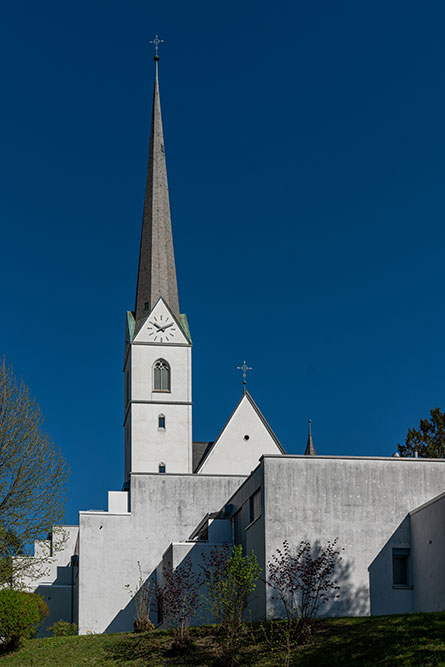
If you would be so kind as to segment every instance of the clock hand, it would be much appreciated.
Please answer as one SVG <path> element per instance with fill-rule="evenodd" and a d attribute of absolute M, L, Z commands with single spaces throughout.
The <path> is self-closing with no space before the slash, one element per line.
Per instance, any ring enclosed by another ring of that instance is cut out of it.
<path fill-rule="evenodd" d="M 154 322 L 151 322 L 149 323 L 156 327 L 158 331 L 162 331 L 163 330 L 162 326 L 161 326 Z"/>
<path fill-rule="evenodd" d="M 173 326 L 174 323 L 173 322 L 171 323 L 163 326 L 158 330 L 163 331 L 165 331 L 165 329 L 170 327 Z"/>

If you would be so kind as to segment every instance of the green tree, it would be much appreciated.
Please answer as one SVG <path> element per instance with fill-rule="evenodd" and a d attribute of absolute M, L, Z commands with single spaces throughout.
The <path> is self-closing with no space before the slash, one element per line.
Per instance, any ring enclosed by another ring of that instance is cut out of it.
<path fill-rule="evenodd" d="M 68 472 L 67 467 L 61 455 L 42 428 L 43 418 L 39 408 L 23 380 L 17 381 L 11 369 L 4 360 L 0 364 L 0 583 L 6 583 L 13 587 L 19 586 L 23 577 L 36 576 L 42 572 L 43 563 L 50 555 L 48 550 L 47 558 L 31 559 L 24 555 L 35 540 L 45 538 L 53 526 L 63 520 L 66 481 Z M 59 537 L 59 545 L 63 542 Z"/>
<path fill-rule="evenodd" d="M 212 549 L 208 555 L 203 555 L 203 563 L 202 567 L 206 592 L 204 596 L 204 605 L 211 613 L 215 622 L 219 624 L 220 628 L 219 638 L 224 661 L 229 665 L 236 665 L 237 655 L 245 630 L 243 619 L 243 612 L 247 605 L 248 597 L 255 590 L 260 572 L 260 568 L 253 550 L 250 554 L 243 555 L 242 546 L 238 545 L 231 548 L 226 544 L 221 547 Z"/>
<path fill-rule="evenodd" d="M 441 411 L 438 406 L 430 411 L 431 419 L 420 419 L 419 429 L 409 428 L 404 445 L 398 444 L 398 451 L 403 456 L 413 456 L 416 451 L 419 457 L 430 458 L 441 458 L 445 457 L 445 413 Z"/>

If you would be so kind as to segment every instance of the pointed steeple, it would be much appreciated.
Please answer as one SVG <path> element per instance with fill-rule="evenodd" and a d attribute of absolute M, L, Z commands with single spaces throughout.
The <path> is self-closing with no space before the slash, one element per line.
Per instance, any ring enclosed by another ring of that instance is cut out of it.
<path fill-rule="evenodd" d="M 311 431 L 311 420 L 308 420 L 308 438 L 306 448 L 304 454 L 306 456 L 315 456 L 317 455 L 313 442 Z"/>
<path fill-rule="evenodd" d="M 158 79 L 158 55 L 154 58 L 156 67 L 153 101 L 149 156 L 139 260 L 135 313 L 136 328 L 139 328 L 160 297 L 164 299 L 175 316 L 179 319 L 179 304 L 172 234 L 165 154 Z"/>

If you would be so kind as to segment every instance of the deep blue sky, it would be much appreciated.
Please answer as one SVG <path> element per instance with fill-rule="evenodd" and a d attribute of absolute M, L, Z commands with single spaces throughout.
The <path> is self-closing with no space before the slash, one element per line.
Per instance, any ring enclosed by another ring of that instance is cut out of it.
<path fill-rule="evenodd" d="M 181 308 L 188 315 L 193 341 L 194 438 L 214 440 L 241 395 L 241 377 L 236 368 L 245 358 L 254 369 L 249 378 L 250 391 L 289 454 L 304 452 L 308 418 L 312 418 L 315 445 L 320 454 L 391 455 L 408 430 L 434 406 L 444 407 L 445 364 L 444 345 L 445 138 L 444 43 L 445 6 L 442 2 L 398 1 L 241 2 L 80 0 L 76 3 L 16 1 L 3 4 L 0 13 L 0 48 L 3 65 L 0 137 L 2 152 L 0 182 L 2 318 L 0 350 L 32 389 L 44 413 L 46 427 L 72 467 L 66 521 L 75 523 L 77 509 L 105 508 L 107 489 L 119 489 L 123 480 L 122 373 L 125 310 L 133 308 L 147 156 L 153 73 L 152 48 L 148 43 L 157 32 L 164 40 L 159 71 Z"/>

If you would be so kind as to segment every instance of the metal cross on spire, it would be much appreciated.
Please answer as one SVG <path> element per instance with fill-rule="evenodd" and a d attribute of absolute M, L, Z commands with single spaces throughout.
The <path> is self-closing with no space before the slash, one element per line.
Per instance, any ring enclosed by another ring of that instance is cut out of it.
<path fill-rule="evenodd" d="M 159 47 L 159 44 L 164 43 L 164 40 L 160 39 L 159 38 L 157 34 L 156 34 L 154 39 L 149 41 L 149 43 L 154 45 L 155 51 L 155 59 L 159 59 L 158 51 Z"/>
<path fill-rule="evenodd" d="M 243 373 L 243 387 L 244 393 L 246 390 L 246 384 L 247 372 L 254 369 L 251 368 L 253 367 L 248 367 L 245 360 L 244 359 L 242 366 L 237 367 L 237 370 L 241 370 Z"/>

